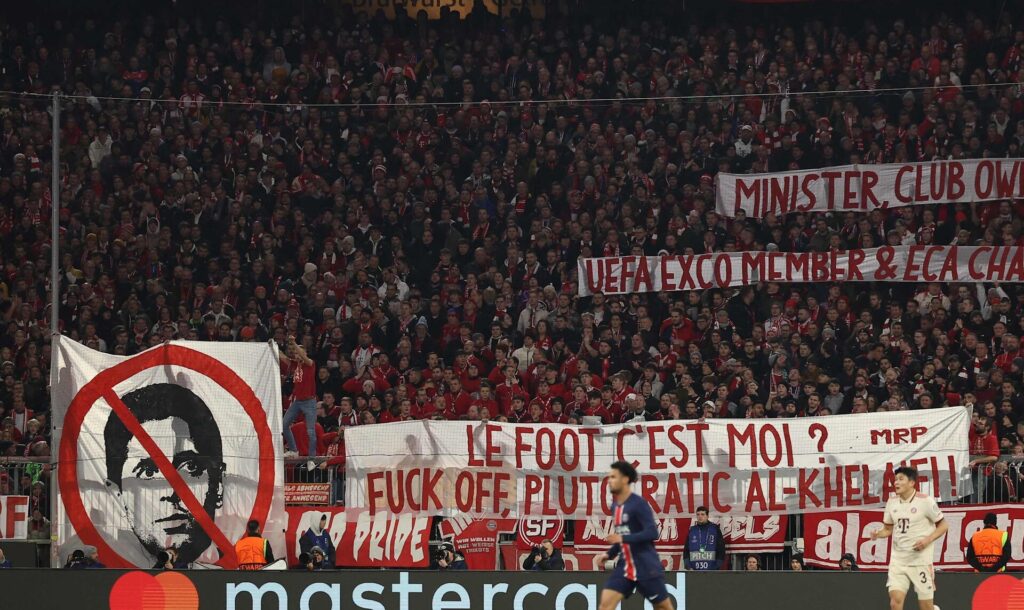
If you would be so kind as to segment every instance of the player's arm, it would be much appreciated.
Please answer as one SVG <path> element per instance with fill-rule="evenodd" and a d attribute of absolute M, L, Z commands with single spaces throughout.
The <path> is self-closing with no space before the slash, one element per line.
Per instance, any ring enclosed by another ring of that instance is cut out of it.
<path fill-rule="evenodd" d="M 633 513 L 635 517 L 639 520 L 641 527 L 639 531 L 633 532 L 622 536 L 622 542 L 632 544 L 632 543 L 653 542 L 659 538 L 659 534 L 654 516 L 653 511 L 647 503 L 643 501 L 641 509 Z"/>
<path fill-rule="evenodd" d="M 919 551 L 929 544 L 938 539 L 947 533 L 949 528 L 947 521 L 944 518 L 935 500 L 931 498 L 929 510 L 929 517 L 932 518 L 935 524 L 935 529 L 927 536 L 917 541 L 914 545 L 914 549 Z"/>
<path fill-rule="evenodd" d="M 882 528 L 872 531 L 869 537 L 873 540 L 883 538 L 891 537 L 893 532 L 893 521 L 887 506 L 883 514 L 883 524 Z"/>
<path fill-rule="evenodd" d="M 947 533 L 949 528 L 945 519 L 942 519 L 935 524 L 935 528 L 932 533 L 918 541 L 914 546 L 914 549 L 919 551 L 929 544 L 933 542 Z"/>

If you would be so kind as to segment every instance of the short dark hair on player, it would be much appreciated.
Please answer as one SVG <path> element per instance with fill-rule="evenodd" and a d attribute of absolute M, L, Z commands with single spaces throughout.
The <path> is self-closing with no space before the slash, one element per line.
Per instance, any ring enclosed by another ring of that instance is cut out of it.
<path fill-rule="evenodd" d="M 628 462 L 624 461 L 616 461 L 611 466 L 611 468 L 618 471 L 625 476 L 626 476 L 630 483 L 635 483 L 638 479 L 638 474 L 636 468 Z"/>
<path fill-rule="evenodd" d="M 906 466 L 901 466 L 895 470 L 894 475 L 902 474 L 911 480 L 916 482 L 918 478 L 918 473 L 917 469 L 912 467 Z"/>
<path fill-rule="evenodd" d="M 702 505 L 697 507 L 695 513 L 701 513 L 699 512 L 709 513 L 709 511 L 707 507 Z"/>

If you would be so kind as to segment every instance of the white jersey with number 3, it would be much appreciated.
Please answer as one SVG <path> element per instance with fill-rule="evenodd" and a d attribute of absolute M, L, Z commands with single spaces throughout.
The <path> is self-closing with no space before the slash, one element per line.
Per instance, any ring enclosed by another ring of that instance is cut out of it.
<path fill-rule="evenodd" d="M 889 498 L 885 507 L 883 522 L 893 527 L 890 563 L 894 565 L 913 566 L 929 566 L 933 564 L 933 542 L 920 551 L 915 551 L 913 547 L 917 541 L 930 535 L 935 529 L 937 523 L 944 518 L 935 499 L 917 492 L 908 502 L 895 495 Z"/>

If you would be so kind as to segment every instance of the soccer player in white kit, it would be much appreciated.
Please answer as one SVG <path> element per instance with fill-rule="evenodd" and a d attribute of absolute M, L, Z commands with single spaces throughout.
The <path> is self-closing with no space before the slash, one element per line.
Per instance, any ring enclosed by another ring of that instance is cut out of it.
<path fill-rule="evenodd" d="M 933 560 L 933 543 L 947 532 L 948 526 L 934 498 L 923 495 L 916 490 L 917 470 L 910 467 L 900 467 L 895 470 L 894 495 L 888 499 L 885 508 L 882 528 L 871 533 L 871 539 L 893 537 L 887 583 L 890 601 L 890 610 L 903 610 L 905 597 L 912 585 L 917 594 L 920 610 L 939 610 L 933 601 L 935 588 Z"/>

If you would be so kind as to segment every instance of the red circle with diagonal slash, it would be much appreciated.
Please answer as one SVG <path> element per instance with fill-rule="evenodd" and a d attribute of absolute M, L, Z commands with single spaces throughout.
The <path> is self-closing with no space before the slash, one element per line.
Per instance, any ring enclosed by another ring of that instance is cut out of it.
<path fill-rule="evenodd" d="M 87 515 L 78 482 L 77 464 L 78 458 L 78 440 L 85 417 L 98 399 L 113 391 L 114 387 L 137 373 L 156 366 L 175 365 L 205 375 L 223 388 L 237 400 L 251 420 L 258 439 L 260 466 L 256 497 L 250 519 L 265 524 L 271 505 L 274 490 L 275 468 L 274 442 L 262 404 L 248 384 L 229 367 L 212 357 L 195 350 L 176 345 L 164 345 L 140 354 L 103 371 L 79 390 L 69 406 L 64 421 L 59 451 L 59 464 L 72 466 L 68 468 L 58 467 L 59 488 L 69 519 L 83 543 L 95 546 L 109 567 L 135 567 L 114 551 L 101 536 Z M 227 569 L 237 567 L 233 548 L 229 544 L 229 548 L 222 548 Z M 202 527 L 212 541 L 225 536 L 218 530 L 212 532 Z M 267 461 L 269 467 L 262 467 Z"/>

